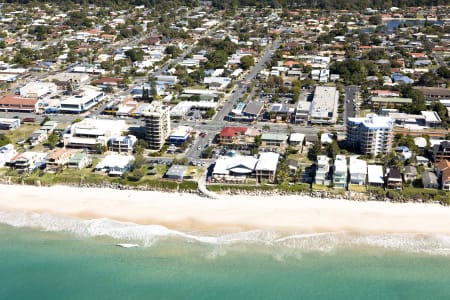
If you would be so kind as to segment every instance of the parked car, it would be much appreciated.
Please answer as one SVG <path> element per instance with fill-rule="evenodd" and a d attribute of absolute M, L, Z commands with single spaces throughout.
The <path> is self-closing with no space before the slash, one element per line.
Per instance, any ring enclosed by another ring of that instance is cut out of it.
<path fill-rule="evenodd" d="M 36 118 L 32 117 L 27 117 L 23 119 L 22 122 L 26 123 L 29 122 L 27 123 L 32 123 L 36 121 Z"/>

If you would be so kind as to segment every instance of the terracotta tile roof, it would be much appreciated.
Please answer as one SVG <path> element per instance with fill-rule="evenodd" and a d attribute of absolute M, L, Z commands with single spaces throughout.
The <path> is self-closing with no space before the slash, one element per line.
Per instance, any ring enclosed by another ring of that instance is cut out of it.
<path fill-rule="evenodd" d="M 450 163 L 449 161 L 444 159 L 445 160 L 442 160 L 438 163 L 436 165 L 437 168 L 442 171 L 446 170 L 450 170 Z"/>
<path fill-rule="evenodd" d="M 225 127 L 221 130 L 220 135 L 222 137 L 230 137 L 234 136 L 238 134 L 245 134 L 246 130 L 247 132 L 247 127 Z"/>
<path fill-rule="evenodd" d="M 39 100 L 35 98 L 24 98 L 11 94 L 9 94 L 4 97 L 0 99 L 0 106 L 8 105 L 21 106 L 35 106 L 36 104 Z"/>

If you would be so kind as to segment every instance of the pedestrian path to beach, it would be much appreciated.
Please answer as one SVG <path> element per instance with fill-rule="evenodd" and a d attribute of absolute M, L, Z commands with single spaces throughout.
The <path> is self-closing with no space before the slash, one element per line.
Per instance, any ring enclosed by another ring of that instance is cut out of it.
<path fill-rule="evenodd" d="M 208 190 L 206 186 L 206 173 L 199 178 L 198 183 L 198 189 L 200 193 L 212 199 L 218 199 L 222 198 L 218 194 Z"/>

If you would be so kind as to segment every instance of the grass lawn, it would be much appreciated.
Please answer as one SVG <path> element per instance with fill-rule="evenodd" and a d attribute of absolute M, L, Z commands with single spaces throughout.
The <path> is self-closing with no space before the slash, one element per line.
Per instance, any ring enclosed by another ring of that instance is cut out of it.
<path fill-rule="evenodd" d="M 312 190 L 323 191 L 328 191 L 330 190 L 329 187 L 328 187 L 324 185 L 312 184 Z"/>
<path fill-rule="evenodd" d="M 170 168 L 167 165 L 163 164 L 159 164 L 155 166 L 155 168 L 157 172 L 157 174 L 155 176 L 160 178 L 164 176 L 164 175 L 167 171 Z"/>
<path fill-rule="evenodd" d="M 349 192 L 350 191 L 363 193 L 367 191 L 366 187 L 361 185 L 350 184 L 348 187 Z"/>
<path fill-rule="evenodd" d="M 26 123 L 28 124 L 24 124 L 20 127 L 14 130 L 6 131 L 4 132 L 5 134 L 11 141 L 14 144 L 21 139 L 28 139 L 31 134 L 31 133 L 40 128 L 40 124 L 32 124 Z"/>

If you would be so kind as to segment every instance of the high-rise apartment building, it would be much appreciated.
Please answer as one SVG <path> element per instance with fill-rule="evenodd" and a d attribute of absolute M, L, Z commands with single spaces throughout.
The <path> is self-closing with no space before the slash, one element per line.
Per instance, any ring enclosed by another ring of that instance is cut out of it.
<path fill-rule="evenodd" d="M 148 107 L 144 113 L 145 121 L 145 138 L 149 149 L 160 150 L 169 136 L 170 132 L 170 112 L 168 106 L 164 105 L 160 102 L 154 101 Z"/>
<path fill-rule="evenodd" d="M 355 150 L 363 154 L 371 154 L 375 156 L 379 154 L 385 154 L 392 150 L 393 136 L 393 120 L 389 117 L 381 117 L 375 114 L 370 114 L 365 117 L 351 118 L 347 118 L 347 135 L 346 139 L 349 146 Z"/>

